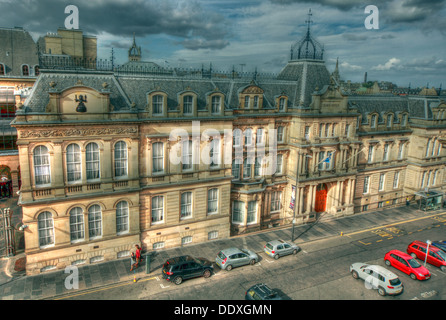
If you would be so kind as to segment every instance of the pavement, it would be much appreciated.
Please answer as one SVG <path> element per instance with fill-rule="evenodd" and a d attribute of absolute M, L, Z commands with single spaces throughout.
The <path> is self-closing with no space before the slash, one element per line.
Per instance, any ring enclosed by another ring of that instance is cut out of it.
<path fill-rule="evenodd" d="M 219 240 L 176 248 L 153 251 L 145 254 L 146 260 L 134 271 L 130 272 L 130 258 L 122 258 L 117 260 L 82 266 L 78 266 L 79 284 L 79 289 L 66 289 L 65 283 L 70 274 L 63 271 L 55 271 L 33 276 L 26 276 L 24 271 L 18 272 L 14 270 L 15 260 L 25 257 L 23 253 L 11 258 L 4 258 L 0 260 L 0 300 L 33 300 L 48 299 L 86 290 L 91 290 L 128 282 L 138 281 L 160 275 L 162 266 L 167 258 L 182 255 L 189 255 L 206 258 L 213 261 L 220 250 L 230 247 L 246 247 L 256 252 L 262 252 L 265 242 L 276 239 L 291 240 L 292 232 L 292 227 L 282 227 Z M 412 205 L 376 211 L 371 211 L 340 218 L 328 218 L 327 214 L 314 223 L 295 226 L 294 235 L 296 244 L 303 246 L 307 243 L 331 237 L 377 227 L 390 225 L 406 220 L 420 218 L 444 212 L 443 209 L 435 211 L 424 212 L 418 209 L 416 205 Z M 147 257 L 151 263 L 146 265 Z"/>

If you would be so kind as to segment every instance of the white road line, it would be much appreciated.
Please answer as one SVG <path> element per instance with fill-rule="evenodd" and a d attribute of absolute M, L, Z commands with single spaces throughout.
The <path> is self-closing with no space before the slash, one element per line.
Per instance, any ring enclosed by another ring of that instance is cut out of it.
<path fill-rule="evenodd" d="M 165 286 L 162 284 L 160 284 L 160 287 L 164 289 L 169 287 L 171 286 Z"/>

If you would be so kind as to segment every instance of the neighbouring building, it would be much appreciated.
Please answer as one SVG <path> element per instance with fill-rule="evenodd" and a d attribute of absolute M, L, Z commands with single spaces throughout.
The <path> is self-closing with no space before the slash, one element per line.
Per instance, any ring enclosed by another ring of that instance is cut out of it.
<path fill-rule="evenodd" d="M 259 230 L 313 221 L 323 212 L 334 217 L 403 204 L 406 199 L 427 188 L 442 194 L 445 185 L 444 167 L 446 155 L 442 147 L 446 137 L 446 105 L 443 97 L 430 90 L 424 94 L 399 96 L 388 93 L 348 94 L 342 85 L 338 68 L 331 74 L 325 65 L 323 47 L 312 37 L 309 26 L 306 35 L 292 47 L 289 61 L 277 76 L 264 76 L 256 72 L 247 77 L 233 72 L 213 74 L 212 70 L 206 71 L 177 72 L 172 69 L 155 70 L 154 65 L 136 70 L 130 67 L 108 72 L 93 70 L 42 70 L 30 96 L 18 110 L 13 126 L 17 131 L 22 184 L 19 202 L 23 210 L 23 223 L 30 226 L 25 230 L 27 273 L 33 274 L 74 265 L 127 257 L 136 243 L 151 251 L 214 240 Z M 129 53 L 129 64 L 143 64 L 135 41 Z"/>

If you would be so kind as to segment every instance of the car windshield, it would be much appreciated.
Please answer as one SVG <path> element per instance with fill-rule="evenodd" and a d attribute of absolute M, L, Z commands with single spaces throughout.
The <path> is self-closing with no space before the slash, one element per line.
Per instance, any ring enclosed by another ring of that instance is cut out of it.
<path fill-rule="evenodd" d="M 227 257 L 221 252 L 219 252 L 218 255 L 219 258 L 223 260 Z"/>
<path fill-rule="evenodd" d="M 400 279 L 398 278 L 394 278 L 396 279 L 392 279 L 389 281 L 391 285 L 396 286 L 400 285 L 401 283 Z"/>
<path fill-rule="evenodd" d="M 437 256 L 438 254 L 442 259 L 446 261 L 446 253 L 440 250 L 437 252 Z"/>
<path fill-rule="evenodd" d="M 422 266 L 416 261 L 417 260 L 411 259 L 409 260 L 408 261 L 409 265 L 413 268 L 418 268 Z"/>
<path fill-rule="evenodd" d="M 266 246 L 268 249 L 273 250 L 273 246 L 269 243 L 267 243 Z"/>

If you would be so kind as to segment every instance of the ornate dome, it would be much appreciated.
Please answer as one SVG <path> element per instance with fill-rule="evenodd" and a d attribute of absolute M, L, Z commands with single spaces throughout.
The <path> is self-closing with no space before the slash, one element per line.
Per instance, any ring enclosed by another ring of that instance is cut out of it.
<path fill-rule="evenodd" d="M 311 9 L 309 9 L 307 24 L 308 25 L 306 35 L 299 41 L 294 44 L 291 49 L 291 60 L 302 60 L 306 59 L 319 60 L 323 60 L 324 48 L 316 39 L 312 37 L 310 30 L 310 26 L 312 22 L 311 17 L 312 16 Z"/>

